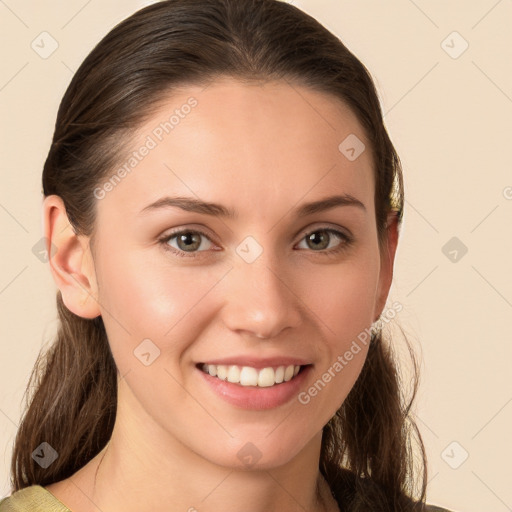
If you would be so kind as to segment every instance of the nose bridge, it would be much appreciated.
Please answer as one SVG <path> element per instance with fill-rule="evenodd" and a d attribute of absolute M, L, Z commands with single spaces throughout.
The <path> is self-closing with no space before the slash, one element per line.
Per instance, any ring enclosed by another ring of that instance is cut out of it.
<path fill-rule="evenodd" d="M 293 292 L 292 283 L 288 283 L 290 274 L 284 271 L 285 267 L 285 262 L 278 259 L 272 249 L 265 249 L 249 237 L 237 247 L 234 269 L 229 273 L 225 309 L 225 316 L 224 321 L 229 328 L 236 331 L 245 331 L 258 338 L 270 338 L 278 335 L 280 331 L 288 327 L 296 327 L 300 321 L 299 299 Z"/>

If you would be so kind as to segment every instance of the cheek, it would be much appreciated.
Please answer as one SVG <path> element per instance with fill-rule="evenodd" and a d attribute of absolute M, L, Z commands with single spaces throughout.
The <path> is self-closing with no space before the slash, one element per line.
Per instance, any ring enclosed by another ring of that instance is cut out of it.
<path fill-rule="evenodd" d="M 111 252 L 97 264 L 97 274 L 99 285 L 99 298 L 102 309 L 102 314 L 114 357 L 120 369 L 122 365 L 129 367 L 133 362 L 133 352 L 144 339 L 150 339 L 161 351 L 160 363 L 166 361 L 168 365 L 178 357 L 197 336 L 213 312 L 205 310 L 205 299 L 210 291 L 220 279 L 226 270 L 220 267 L 214 272 L 209 272 L 199 267 L 171 265 L 167 265 L 163 257 L 153 262 L 142 252 L 129 256 L 122 252 L 118 254 Z"/>
<path fill-rule="evenodd" d="M 323 321 L 326 337 L 341 346 L 348 340 L 356 337 L 359 332 L 372 324 L 378 286 L 379 268 L 379 263 L 377 255 L 369 253 L 358 257 L 339 265 L 334 265 L 327 271 L 323 272 L 319 271 L 313 276 L 309 277 L 304 286 L 304 296 L 308 306 Z"/>
<path fill-rule="evenodd" d="M 315 279 L 307 282 L 307 304 L 318 319 L 317 323 L 325 341 L 325 347 L 319 347 L 325 352 L 322 364 L 317 367 L 311 384 L 299 397 L 299 401 L 310 414 L 318 417 L 321 424 L 325 424 L 342 404 L 358 377 L 366 359 L 378 285 L 379 267 L 378 251 L 369 251 L 364 254 L 360 253 L 357 258 L 338 266 L 333 266 L 333 271 L 317 274 Z"/>

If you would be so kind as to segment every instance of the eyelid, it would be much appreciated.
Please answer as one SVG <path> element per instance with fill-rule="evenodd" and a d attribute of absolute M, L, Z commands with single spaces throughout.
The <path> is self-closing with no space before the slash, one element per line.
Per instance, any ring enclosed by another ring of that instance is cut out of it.
<path fill-rule="evenodd" d="M 305 236 L 311 234 L 315 232 L 324 230 L 329 231 L 336 231 L 347 237 L 349 239 L 353 241 L 354 237 L 351 232 L 351 231 L 344 227 L 338 225 L 327 223 L 314 223 L 312 226 L 302 230 L 301 229 L 297 235 L 297 237 L 300 233 L 300 237 L 299 241 Z"/>

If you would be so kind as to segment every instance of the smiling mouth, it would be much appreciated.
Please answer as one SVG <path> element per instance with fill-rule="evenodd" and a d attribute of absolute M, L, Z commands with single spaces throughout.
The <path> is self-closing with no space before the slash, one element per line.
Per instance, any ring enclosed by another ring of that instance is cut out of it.
<path fill-rule="evenodd" d="M 218 379 L 243 386 L 270 387 L 292 380 L 307 366 L 293 365 L 285 365 L 273 367 L 267 367 L 259 369 L 250 366 L 228 365 L 220 365 L 201 363 L 197 365 L 200 370 Z"/>

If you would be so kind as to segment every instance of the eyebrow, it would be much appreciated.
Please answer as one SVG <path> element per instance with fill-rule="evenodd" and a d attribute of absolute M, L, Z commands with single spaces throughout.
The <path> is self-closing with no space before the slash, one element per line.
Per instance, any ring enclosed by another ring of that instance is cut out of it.
<path fill-rule="evenodd" d="M 237 217 L 236 211 L 216 203 L 202 201 L 195 198 L 182 196 L 174 197 L 167 196 L 161 198 L 142 209 L 140 213 L 144 213 L 164 208 L 176 207 L 186 211 L 193 212 L 218 217 L 233 219 Z M 366 207 L 360 200 L 348 194 L 341 195 L 332 195 L 316 201 L 305 203 L 295 210 L 296 216 L 300 218 L 306 216 L 319 212 L 342 206 L 354 206 L 366 212 Z"/>

